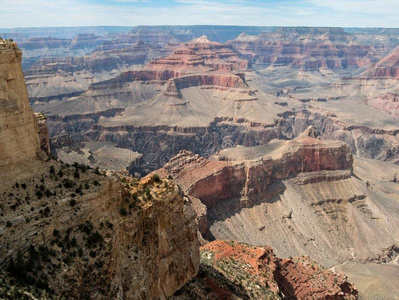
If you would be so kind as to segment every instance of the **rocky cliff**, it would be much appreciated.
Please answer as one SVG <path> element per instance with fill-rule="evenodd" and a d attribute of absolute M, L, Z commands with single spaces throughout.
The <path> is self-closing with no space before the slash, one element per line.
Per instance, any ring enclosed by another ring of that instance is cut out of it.
<path fill-rule="evenodd" d="M 14 42 L 0 41 L 0 137 L 0 169 L 6 169 L 16 165 L 35 160 L 40 151 L 40 145 L 37 133 L 38 129 L 33 113 L 28 101 L 28 93 L 24 83 L 24 79 L 21 67 L 22 53 Z"/>
<path fill-rule="evenodd" d="M 209 208 L 216 206 L 219 201 L 237 198 L 248 201 L 253 204 L 256 200 L 273 196 L 272 184 L 279 180 L 291 177 L 303 173 L 330 171 L 338 171 L 337 175 L 341 174 L 344 178 L 349 176 L 352 169 L 353 159 L 348 146 L 341 142 L 322 141 L 311 137 L 303 136 L 293 141 L 272 141 L 268 145 L 249 148 L 239 146 L 235 148 L 223 150 L 212 160 L 208 160 L 190 152 L 182 151 L 164 166 L 165 170 L 179 182 L 189 195 L 199 199 Z M 327 178 L 329 173 L 321 174 L 320 180 Z M 231 188 L 225 189 L 229 183 Z"/>
<path fill-rule="evenodd" d="M 277 258 L 270 247 L 261 246 L 257 247 L 232 241 L 215 241 L 201 247 L 201 269 L 199 275 L 178 292 L 172 299 L 218 299 L 222 298 L 233 299 L 341 299 L 357 299 L 358 291 L 351 283 L 347 282 L 345 276 L 341 274 L 336 274 L 322 267 L 306 256 L 284 259 Z"/>
<path fill-rule="evenodd" d="M 204 237 L 211 240 L 228 238 L 256 245 L 270 244 L 280 256 L 300 255 L 307 254 L 325 266 L 331 266 L 349 259 L 362 260 L 379 254 L 381 249 L 393 243 L 398 236 L 391 230 L 399 221 L 390 207 L 398 207 L 396 202 L 385 190 L 383 179 L 371 179 L 369 172 L 370 166 L 357 158 L 354 165 L 352 155 L 348 146 L 341 142 L 324 141 L 309 137 L 302 136 L 292 141 L 273 141 L 267 145 L 254 147 L 244 147 L 240 146 L 222 151 L 216 156 L 206 159 L 187 152 L 182 152 L 174 158 L 160 171 L 171 175 L 189 195 L 197 214 L 197 222 Z M 396 166 L 386 163 L 386 174 L 395 175 Z M 370 181 L 375 182 L 371 190 Z M 387 220 L 382 223 L 375 220 Z"/>

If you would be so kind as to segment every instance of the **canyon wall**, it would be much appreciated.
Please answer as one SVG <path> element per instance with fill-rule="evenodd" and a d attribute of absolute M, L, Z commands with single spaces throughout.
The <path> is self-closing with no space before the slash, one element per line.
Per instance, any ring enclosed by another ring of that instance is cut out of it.
<path fill-rule="evenodd" d="M 279 256 L 309 255 L 324 266 L 331 266 L 352 259 L 360 261 L 379 254 L 382 248 L 389 246 L 396 240 L 397 234 L 393 229 L 399 221 L 392 207 L 398 208 L 398 203 L 386 189 L 385 184 L 398 170 L 397 166 L 387 163 L 380 167 L 385 179 L 374 178 L 373 164 L 378 166 L 384 162 L 371 161 L 369 166 L 357 157 L 354 161 L 350 148 L 343 142 L 322 140 L 308 136 L 314 134 L 314 129 L 309 129 L 306 133 L 291 141 L 272 141 L 265 145 L 250 147 L 238 146 L 220 151 L 218 155 L 208 158 L 204 158 L 189 152 L 182 151 L 161 169 L 158 173 L 172 176 L 188 195 L 197 213 L 197 222 L 201 233 L 206 240 L 231 239 L 255 245 L 271 245 Z M 396 183 L 389 187 L 396 190 Z"/>
<path fill-rule="evenodd" d="M 24 83 L 24 79 L 21 67 L 22 53 L 14 42 L 0 41 L 0 137 L 0 168 L 6 168 L 16 164 L 21 164 L 28 161 L 35 160 L 38 152 L 40 151 L 40 145 L 37 133 L 38 129 L 33 112 L 29 104 L 28 97 L 28 93 Z"/>
<path fill-rule="evenodd" d="M 248 201 L 244 206 L 252 205 L 256 200 L 273 197 L 273 192 L 270 186 L 274 182 L 304 173 L 326 171 L 344 171 L 345 177 L 350 176 L 353 166 L 353 159 L 349 148 L 345 143 L 319 140 L 311 137 L 302 136 L 293 141 L 273 141 L 267 145 L 247 148 L 241 146 L 220 151 L 216 158 L 209 160 L 187 151 L 182 151 L 163 167 L 164 169 L 180 183 L 185 191 L 190 195 L 201 200 L 208 209 L 214 207 L 221 201 L 235 198 Z"/>

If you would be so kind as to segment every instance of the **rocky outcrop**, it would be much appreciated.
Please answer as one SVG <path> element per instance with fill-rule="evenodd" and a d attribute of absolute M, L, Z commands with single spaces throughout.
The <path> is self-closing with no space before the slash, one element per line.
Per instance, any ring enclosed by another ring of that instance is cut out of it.
<path fill-rule="evenodd" d="M 130 299 L 166 299 L 197 274 L 199 263 L 199 247 L 194 213 L 188 202 L 184 200 L 179 188 L 171 181 L 162 178 L 162 185 L 158 188 L 151 179 L 132 185 L 130 190 L 123 190 L 120 183 L 114 179 L 96 175 L 96 171 L 87 170 L 83 173 L 78 169 L 52 162 L 44 164 L 35 164 L 31 174 L 20 174 L 2 186 L 1 191 L 11 191 L 16 181 L 24 183 L 24 189 L 20 186 L 15 193 L 27 200 L 22 202 L 11 195 L 8 199 L 10 206 L 5 207 L 0 218 L 0 233 L 2 237 L 0 256 L 0 264 L 3 270 L 8 265 L 10 257 L 15 257 L 19 250 L 29 258 L 30 249 L 46 249 L 52 254 L 48 259 L 34 261 L 28 273 L 43 278 L 49 275 L 54 264 L 58 259 L 62 262 L 55 274 L 48 281 L 48 286 L 59 296 L 67 294 L 72 298 L 86 296 L 101 299 L 117 298 Z M 40 177 L 45 182 L 46 190 L 43 195 L 38 196 Z M 52 174 L 60 174 L 62 171 L 64 186 L 60 187 Z M 79 180 L 73 179 L 76 172 L 80 173 Z M 82 191 L 80 195 L 75 195 L 76 190 Z M 54 168 L 54 173 L 48 172 L 49 168 Z M 79 186 L 86 186 L 84 191 Z M 62 272 L 67 267 L 68 272 Z"/>
<path fill-rule="evenodd" d="M 215 241 L 201 247 L 201 270 L 199 276 L 190 282 L 171 299 L 185 299 L 189 296 L 199 299 L 211 299 L 224 297 L 234 299 L 280 299 L 280 295 L 284 299 L 357 299 L 358 291 L 342 274 L 336 274 L 320 266 L 308 257 L 304 256 L 287 259 L 281 259 L 275 256 L 272 249 L 266 246 L 260 246 L 256 247 L 231 241 Z"/>
<path fill-rule="evenodd" d="M 375 98 L 365 100 L 365 103 L 371 107 L 377 110 L 391 115 L 395 117 L 399 117 L 399 94 L 387 93 L 388 94 L 383 94 Z"/>
<path fill-rule="evenodd" d="M 38 132 L 40 143 L 40 147 L 45 153 L 50 154 L 51 151 L 50 146 L 50 142 L 48 129 L 47 124 L 47 118 L 44 114 L 40 113 L 34 113 L 37 125 L 39 130 Z"/>
<path fill-rule="evenodd" d="M 0 41 L 0 137 L 0 168 L 5 169 L 10 168 L 14 165 L 23 163 L 29 161 L 35 160 L 40 150 L 40 142 L 37 134 L 38 130 L 33 112 L 29 105 L 28 94 L 25 84 L 21 67 L 22 53 L 14 42 Z"/>

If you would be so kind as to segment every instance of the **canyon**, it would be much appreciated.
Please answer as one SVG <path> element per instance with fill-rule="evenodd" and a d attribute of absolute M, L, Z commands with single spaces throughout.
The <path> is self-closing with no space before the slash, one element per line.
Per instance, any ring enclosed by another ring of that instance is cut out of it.
<path fill-rule="evenodd" d="M 182 190 L 181 186 L 170 178 L 151 175 L 138 179 L 126 173 L 90 167 L 82 163 L 68 164 L 51 156 L 47 116 L 40 113 L 34 114 L 29 104 L 21 66 L 21 52 L 13 41 L 2 41 L 0 45 L 1 119 L 0 177 L 2 184 L 0 188 L 1 201 L 0 228 L 0 297 L 22 297 L 26 299 L 43 299 L 65 297 L 72 299 L 165 299 L 183 296 L 188 285 L 193 284 L 210 296 L 218 295 L 221 289 L 214 285 L 207 288 L 201 286 L 201 275 L 196 276 L 200 267 L 200 238 L 196 221 L 197 215 L 187 194 Z M 345 299 L 357 299 L 357 289 L 345 277 L 324 269 L 317 264 L 304 259 L 292 269 L 292 262 L 278 259 L 269 248 L 260 251 L 250 248 L 253 253 L 244 259 L 252 260 L 257 255 L 259 267 L 268 271 L 268 276 L 262 279 L 262 291 L 252 293 L 249 283 L 246 289 L 238 294 L 239 299 L 255 299 L 262 294 L 278 299 L 283 295 L 302 297 L 300 290 L 306 289 L 309 296 L 314 290 L 302 282 L 285 282 L 302 270 L 307 269 L 306 273 L 319 293 Z M 231 246 L 239 254 L 243 246 L 220 241 L 217 247 Z M 202 262 L 203 266 L 215 276 L 222 270 Z M 215 251 L 214 247 L 210 245 L 201 251 Z M 270 274 L 277 268 L 282 268 L 278 275 Z M 203 256 L 209 257 L 208 252 L 202 252 Z M 263 261 L 269 254 L 271 260 Z"/>
<path fill-rule="evenodd" d="M 209 156 L 224 148 L 237 145 L 254 146 L 266 143 L 273 139 L 293 139 L 312 124 L 323 139 L 341 140 L 349 145 L 353 154 L 370 158 L 395 162 L 398 158 L 397 120 L 394 115 L 388 116 L 379 112 L 389 110 L 393 107 L 385 101 L 380 104 L 372 104 L 385 94 L 396 94 L 395 78 L 378 79 L 368 75 L 376 68 L 394 69 L 398 32 L 357 31 L 335 28 L 254 28 L 227 42 L 214 34 L 209 34 L 219 41 L 213 41 L 199 33 L 209 33 L 206 29 L 196 31 L 196 35 L 182 36 L 185 27 L 138 27 L 129 32 L 110 37 L 86 56 L 42 58 L 25 71 L 30 100 L 35 111 L 47 114 L 54 155 L 73 157 L 80 161 L 87 161 L 88 157 L 77 153 L 98 151 L 90 148 L 93 143 L 111 143 L 113 147 L 122 148 L 134 154 L 129 161 L 117 166 L 130 164 L 130 170 L 144 174 L 161 167 L 181 150 L 189 150 L 201 155 Z M 240 30 L 234 27 L 228 30 Z"/>
<path fill-rule="evenodd" d="M 111 296 L 127 299 L 167 298 L 178 299 L 280 299 L 310 299 L 315 295 L 322 299 L 365 299 L 390 296 L 386 290 L 394 287 L 395 273 L 398 269 L 396 250 L 385 256 L 387 249 L 396 249 L 399 204 L 397 181 L 399 154 L 397 99 L 399 31 L 394 29 L 321 28 L 305 27 L 176 26 L 138 26 L 133 28 L 57 31 L 45 37 L 28 34 L 18 42 L 24 52 L 21 71 L 21 52 L 14 42 L 3 42 L 0 58 L 4 62 L 1 85 L 4 104 L 0 148 L 5 184 L 3 194 L 8 200 L 2 222 L 2 232 L 10 247 L 2 255 L 3 265 L 21 249 L 28 260 L 30 248 L 44 245 L 62 259 L 57 268 L 68 268 L 68 280 L 57 275 L 48 285 L 60 294 L 69 288 L 77 295 L 85 290 L 93 298 Z M 63 251 L 70 240 L 86 243 L 96 231 L 102 238 L 102 243 L 83 250 L 81 259 L 73 255 L 73 250 Z M 58 189 L 51 168 L 66 174 L 74 187 Z M 44 198 L 27 201 L 26 197 L 35 198 L 42 176 L 45 183 Z M 55 260 L 51 258 L 42 271 L 51 274 Z M 16 183 L 30 183 L 24 191 L 16 189 Z M 385 288 L 373 289 L 373 282 L 384 282 Z M 362 276 L 371 269 L 375 276 Z M 80 274 L 93 274 L 88 281 Z M 77 171 L 81 179 L 73 178 Z M 70 200 L 78 203 L 70 207 Z"/>

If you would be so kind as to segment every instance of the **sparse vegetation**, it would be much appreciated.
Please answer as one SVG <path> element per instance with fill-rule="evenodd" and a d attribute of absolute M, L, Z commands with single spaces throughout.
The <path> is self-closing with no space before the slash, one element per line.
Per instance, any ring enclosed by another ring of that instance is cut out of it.
<path fill-rule="evenodd" d="M 152 177 L 153 181 L 157 183 L 161 182 L 161 179 L 159 175 L 158 174 L 154 174 Z"/>

